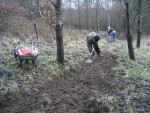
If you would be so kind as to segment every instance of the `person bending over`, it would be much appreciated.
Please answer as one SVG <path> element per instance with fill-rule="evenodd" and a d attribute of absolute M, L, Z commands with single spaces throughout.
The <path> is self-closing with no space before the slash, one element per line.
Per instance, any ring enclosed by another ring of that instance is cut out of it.
<path fill-rule="evenodd" d="M 98 45 L 98 42 L 101 38 L 99 34 L 95 32 L 91 32 L 89 33 L 88 33 L 86 41 L 88 49 L 90 53 L 90 59 L 91 57 L 91 60 L 94 55 L 94 50 L 95 50 L 98 56 L 102 56 L 100 49 Z"/>

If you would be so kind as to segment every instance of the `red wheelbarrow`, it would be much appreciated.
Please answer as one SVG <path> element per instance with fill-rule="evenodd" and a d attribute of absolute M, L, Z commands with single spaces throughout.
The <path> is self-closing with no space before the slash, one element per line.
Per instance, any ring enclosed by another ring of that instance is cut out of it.
<path fill-rule="evenodd" d="M 24 61 L 28 62 L 30 59 L 32 61 L 32 65 L 35 65 L 35 61 L 38 56 L 39 55 L 38 50 L 35 46 L 34 49 L 32 49 L 27 47 L 25 48 L 16 48 L 14 51 L 14 55 L 17 61 L 19 58 L 20 62 L 20 65 L 18 66 L 22 66 L 22 65 Z"/>

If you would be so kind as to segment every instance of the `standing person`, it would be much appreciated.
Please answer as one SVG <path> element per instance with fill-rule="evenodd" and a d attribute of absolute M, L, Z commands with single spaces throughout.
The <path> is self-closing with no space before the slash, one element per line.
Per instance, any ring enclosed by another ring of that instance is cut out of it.
<path fill-rule="evenodd" d="M 109 43 L 114 42 L 116 41 L 116 30 L 112 29 L 114 28 L 108 27 L 108 33 L 109 37 L 108 42 L 111 42 Z"/>
<path fill-rule="evenodd" d="M 90 32 L 87 36 L 86 43 L 87 41 L 87 46 L 90 53 L 90 58 L 92 59 L 94 55 L 94 50 L 97 52 L 98 56 L 102 56 L 100 49 L 98 45 L 98 42 L 100 39 L 101 38 L 99 34 L 94 32 Z"/>

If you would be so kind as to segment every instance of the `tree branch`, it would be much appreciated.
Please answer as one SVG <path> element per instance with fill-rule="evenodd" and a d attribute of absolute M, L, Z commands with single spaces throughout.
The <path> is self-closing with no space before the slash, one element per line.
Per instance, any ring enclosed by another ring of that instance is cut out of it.
<path fill-rule="evenodd" d="M 47 21 L 42 14 L 40 8 L 39 9 L 39 13 L 40 15 L 46 23 L 53 27 L 55 27 L 55 25 Z"/>
<path fill-rule="evenodd" d="M 139 14 L 135 14 L 133 18 L 130 23 L 130 27 L 136 19 L 138 15 Z"/>
<path fill-rule="evenodd" d="M 53 3 L 49 1 L 51 0 L 46 0 L 53 10 L 52 10 L 55 14 L 55 9 L 53 4 L 51 4 Z"/>
<path fill-rule="evenodd" d="M 149 16 L 147 15 L 150 11 L 150 9 L 142 13 L 141 14 L 141 18 L 144 18 L 146 15 Z"/>
<path fill-rule="evenodd" d="M 40 15 L 46 23 L 53 27 L 55 27 L 55 25 L 47 21 L 42 14 L 41 11 L 39 3 L 39 0 L 37 0 L 38 11 Z"/>
<path fill-rule="evenodd" d="M 133 2 L 133 0 L 129 0 L 130 8 L 132 6 Z"/>
<path fill-rule="evenodd" d="M 54 6 L 56 5 L 50 0 L 47 0 L 48 2 Z"/>
<path fill-rule="evenodd" d="M 125 6 L 122 2 L 122 0 L 119 0 L 121 5 L 122 5 L 125 10 L 126 8 Z"/>

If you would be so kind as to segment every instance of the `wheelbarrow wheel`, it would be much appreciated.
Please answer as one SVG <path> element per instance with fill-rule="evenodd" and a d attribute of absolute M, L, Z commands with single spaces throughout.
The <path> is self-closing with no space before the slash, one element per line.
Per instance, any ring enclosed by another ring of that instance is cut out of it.
<path fill-rule="evenodd" d="M 35 67 L 37 67 L 37 63 L 36 65 L 35 60 L 36 59 L 32 60 L 32 65 Z"/>

